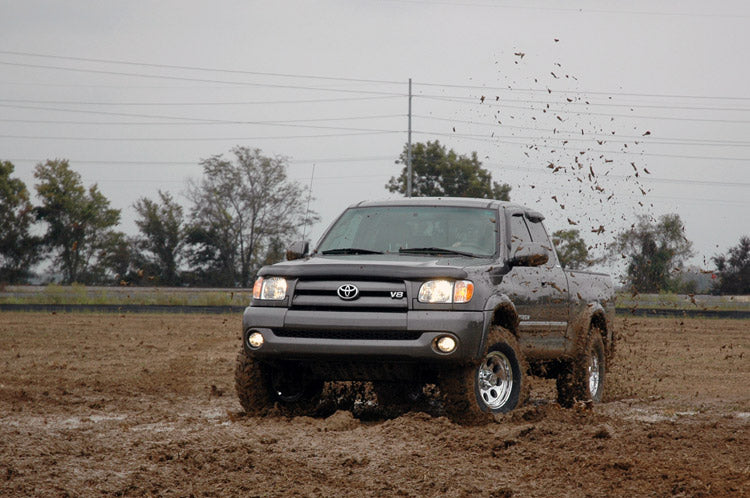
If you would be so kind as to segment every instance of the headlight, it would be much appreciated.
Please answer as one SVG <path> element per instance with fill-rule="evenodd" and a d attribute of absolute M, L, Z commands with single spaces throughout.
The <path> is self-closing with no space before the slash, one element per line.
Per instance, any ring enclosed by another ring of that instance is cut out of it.
<path fill-rule="evenodd" d="M 473 283 L 470 281 L 433 280 L 425 282 L 421 285 L 418 297 L 419 301 L 425 303 L 465 303 L 470 301 L 473 295 L 474 287 Z"/>
<path fill-rule="evenodd" d="M 259 277 L 255 282 L 253 288 L 253 299 L 270 300 L 283 300 L 286 295 L 287 287 L 287 282 L 285 278 L 279 277 L 271 277 L 267 278 Z"/>

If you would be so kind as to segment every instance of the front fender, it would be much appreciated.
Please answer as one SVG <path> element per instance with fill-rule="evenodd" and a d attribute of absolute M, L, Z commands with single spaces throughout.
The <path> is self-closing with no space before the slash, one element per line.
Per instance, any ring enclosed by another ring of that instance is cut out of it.
<path fill-rule="evenodd" d="M 518 330 L 519 320 L 515 306 L 509 297 L 504 294 L 492 294 L 486 301 L 483 308 L 485 316 L 485 321 L 482 339 L 479 346 L 480 348 L 477 354 L 479 358 L 483 353 L 490 328 L 494 325 L 498 325 L 509 330 L 514 336 L 518 337 Z"/>

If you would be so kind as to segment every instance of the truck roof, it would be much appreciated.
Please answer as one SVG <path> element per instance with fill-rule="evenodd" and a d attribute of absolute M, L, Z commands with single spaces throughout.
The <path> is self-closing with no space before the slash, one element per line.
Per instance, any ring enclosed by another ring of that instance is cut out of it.
<path fill-rule="evenodd" d="M 506 207 L 517 208 L 525 213 L 529 218 L 541 220 L 545 217 L 536 211 L 516 203 L 491 199 L 450 197 L 414 197 L 406 198 L 358 202 L 349 207 L 366 207 L 387 206 L 410 205 L 437 206 L 471 207 L 478 208 L 491 208 Z"/>

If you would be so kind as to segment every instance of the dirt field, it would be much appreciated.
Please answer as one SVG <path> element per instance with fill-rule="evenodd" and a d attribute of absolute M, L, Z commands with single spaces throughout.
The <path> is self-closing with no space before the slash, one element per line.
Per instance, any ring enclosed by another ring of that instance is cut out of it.
<path fill-rule="evenodd" d="M 416 496 L 750 496 L 750 320 L 618 319 L 620 339 L 617 361 L 608 379 L 607 401 L 601 405 L 563 410 L 553 403 L 553 384 L 535 379 L 530 404 L 483 428 L 456 426 L 440 415 L 439 405 L 391 419 L 384 418 L 375 406 L 359 403 L 350 411 L 340 410 L 326 418 L 244 417 L 233 389 L 234 358 L 239 347 L 240 316 L 182 316 L 1 313 L 0 318 L 0 495 L 149 495 L 332 496 L 393 495 Z"/>

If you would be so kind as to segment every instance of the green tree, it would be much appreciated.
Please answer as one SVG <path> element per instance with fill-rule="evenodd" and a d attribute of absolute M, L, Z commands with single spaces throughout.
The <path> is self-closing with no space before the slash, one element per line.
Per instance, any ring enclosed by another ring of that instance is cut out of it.
<path fill-rule="evenodd" d="M 30 276 L 30 268 L 39 258 L 39 239 L 30 234 L 30 230 L 35 220 L 32 206 L 29 200 L 29 193 L 25 185 L 20 179 L 10 177 L 14 170 L 14 165 L 10 162 L 0 160 L 0 282 L 15 283 L 22 282 Z"/>
<path fill-rule="evenodd" d="M 158 191 L 159 201 L 154 201 L 144 197 L 139 199 L 135 202 L 134 207 L 139 217 L 135 222 L 142 234 L 134 240 L 138 252 L 136 263 L 140 270 L 160 284 L 165 285 L 178 285 L 180 281 L 179 269 L 182 259 L 182 251 L 185 241 L 183 208 L 166 192 Z"/>
<path fill-rule="evenodd" d="M 204 174 L 200 181 L 191 183 L 188 188 L 188 196 L 192 203 L 191 219 L 188 231 L 188 242 L 191 246 L 190 261 L 196 280 L 205 284 L 248 287 L 256 271 L 277 240 L 286 243 L 298 236 L 302 227 L 319 219 L 315 213 L 306 213 L 307 189 L 286 177 L 287 164 L 285 158 L 263 156 L 260 150 L 239 146 L 232 149 L 233 160 L 227 160 L 221 154 L 201 161 Z"/>
<path fill-rule="evenodd" d="M 93 264 L 87 272 L 86 282 L 126 285 L 138 279 L 133 266 L 135 256 L 134 241 L 121 232 L 112 230 L 107 230 L 98 245 Z"/>
<path fill-rule="evenodd" d="M 639 217 L 638 222 L 629 229 L 618 234 L 611 248 L 610 257 L 617 259 L 624 256 L 628 261 L 627 274 L 630 285 L 639 292 L 674 291 L 680 286 L 680 279 L 671 277 L 673 273 L 679 273 L 686 259 L 692 255 L 692 243 L 684 236 L 684 226 L 678 214 L 665 214 L 653 223 L 646 215 Z"/>
<path fill-rule="evenodd" d="M 412 150 L 412 168 L 413 172 L 412 195 L 416 197 L 470 197 L 503 200 L 510 200 L 511 186 L 493 181 L 491 173 L 482 167 L 476 152 L 472 152 L 470 156 L 460 155 L 452 150 L 448 150 L 437 141 L 431 142 L 413 144 Z M 386 187 L 391 192 L 396 192 L 406 195 L 407 189 L 407 147 L 405 146 L 396 164 L 403 164 L 404 168 L 398 178 L 392 176 Z"/>
<path fill-rule="evenodd" d="M 713 292 L 721 294 L 750 294 L 750 236 L 741 237 L 738 245 L 729 249 L 728 254 L 715 256 L 711 259 L 716 264 L 718 277 L 718 282 L 714 285 Z"/>
<path fill-rule="evenodd" d="M 56 159 L 37 164 L 34 175 L 40 182 L 35 186 L 42 204 L 36 208 L 37 219 L 46 223 L 46 232 L 43 238 L 44 245 L 52 251 L 55 269 L 61 272 L 63 283 L 91 283 L 102 278 L 105 268 L 100 263 L 112 237 L 112 228 L 119 224 L 120 210 L 110 208 L 109 200 L 98 190 L 96 183 L 87 189 L 82 185 L 80 174 L 70 169 L 68 161 Z"/>
<path fill-rule="evenodd" d="M 556 248 L 559 259 L 562 267 L 567 269 L 578 270 L 584 269 L 602 260 L 590 257 L 587 245 L 580 235 L 579 230 L 573 229 L 569 230 L 558 230 L 552 234 L 552 241 Z"/>
<path fill-rule="evenodd" d="M 185 276 L 186 282 L 190 285 L 198 285 L 228 287 L 235 286 L 237 281 L 237 274 L 235 236 L 234 230 L 229 226 L 231 220 L 218 220 L 219 212 L 210 212 L 196 213 L 192 216 L 193 220 L 186 228 L 186 245 L 190 247 L 188 254 L 188 262 L 191 269 Z M 214 217 L 212 224 L 204 225 L 198 221 L 199 216 L 202 220 Z"/>

